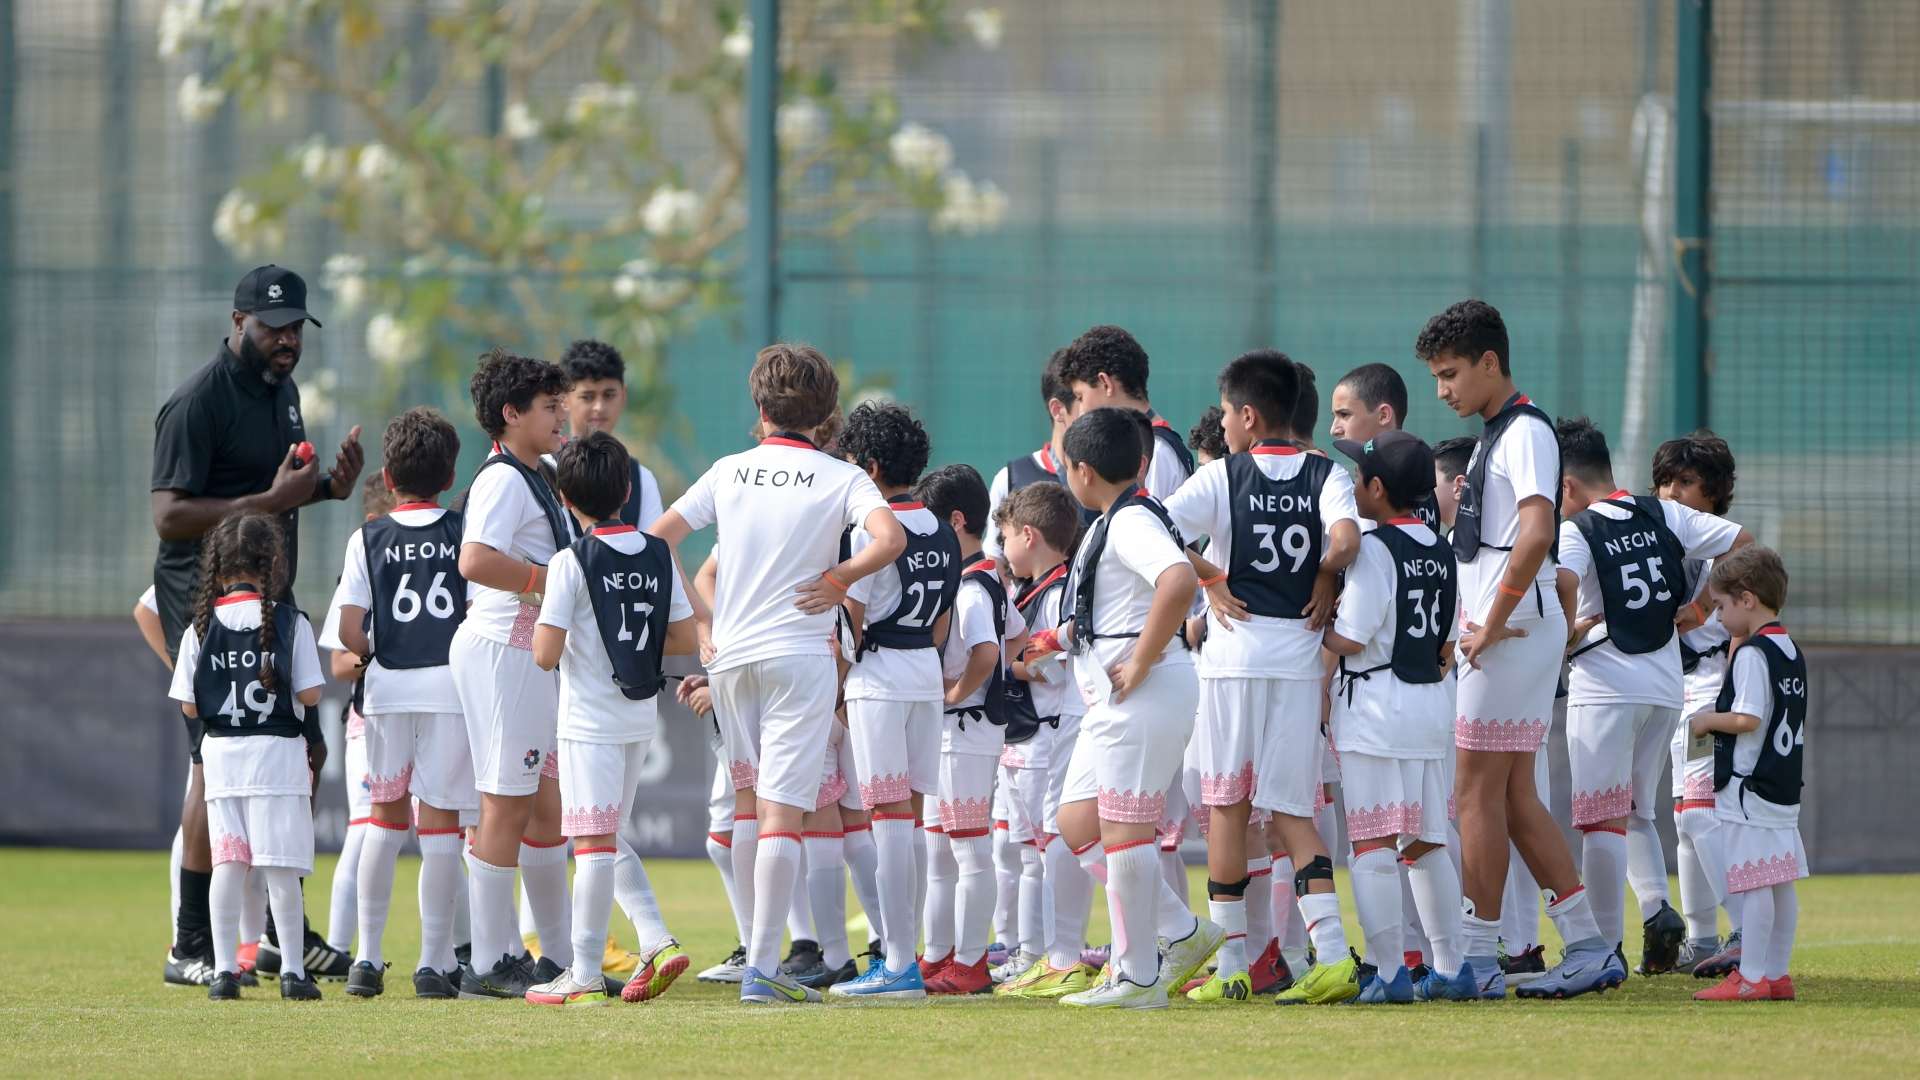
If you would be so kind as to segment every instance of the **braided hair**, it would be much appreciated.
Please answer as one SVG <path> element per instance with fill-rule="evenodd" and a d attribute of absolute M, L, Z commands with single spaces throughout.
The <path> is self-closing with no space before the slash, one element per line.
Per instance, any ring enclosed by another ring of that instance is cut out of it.
<path fill-rule="evenodd" d="M 285 592 L 288 574 L 284 534 L 275 517 L 258 511 L 242 511 L 225 516 L 203 539 L 198 593 L 193 606 L 193 625 L 200 640 L 205 641 L 219 596 L 228 582 L 247 581 L 259 588 L 261 595 L 261 618 L 257 633 L 257 645 L 261 655 L 259 677 L 263 687 L 273 691 L 276 680 L 274 660 L 276 645 L 275 611 L 277 598 Z"/>

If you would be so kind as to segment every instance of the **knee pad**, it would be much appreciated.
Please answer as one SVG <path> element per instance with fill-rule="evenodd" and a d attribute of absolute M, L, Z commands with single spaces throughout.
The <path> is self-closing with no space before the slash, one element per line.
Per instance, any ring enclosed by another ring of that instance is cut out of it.
<path fill-rule="evenodd" d="M 1210 878 L 1207 882 L 1207 890 L 1210 898 L 1223 897 L 1243 897 L 1250 881 L 1250 875 L 1235 882 L 1220 882 Z"/>
<path fill-rule="evenodd" d="M 1332 880 L 1334 876 L 1332 860 L 1327 855 L 1315 856 L 1306 866 L 1297 870 L 1294 877 L 1294 885 L 1297 898 L 1308 894 L 1310 883 L 1316 880 Z"/>

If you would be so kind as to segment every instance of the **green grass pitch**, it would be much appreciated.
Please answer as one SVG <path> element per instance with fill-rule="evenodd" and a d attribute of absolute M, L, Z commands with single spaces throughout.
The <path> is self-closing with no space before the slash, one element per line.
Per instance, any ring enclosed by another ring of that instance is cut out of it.
<path fill-rule="evenodd" d="M 661 1002 L 563 1011 L 518 1004 L 414 1001 L 408 976 L 417 948 L 414 857 L 402 857 L 388 944 L 389 995 L 372 1001 L 350 999 L 339 983 L 324 983 L 325 1002 L 309 1005 L 282 1003 L 275 988 L 251 989 L 240 1003 L 213 1005 L 196 989 L 166 988 L 158 979 L 167 935 L 164 854 L 0 850 L 0 972 L 0 1076 L 336 1074 L 588 1077 L 627 1075 L 878 1077 L 1031 1075 L 1164 1077 L 1392 1075 L 1913 1075 L 1920 1066 L 1920 876 L 1817 877 L 1802 883 L 1800 936 L 1793 966 L 1801 1000 L 1792 1004 L 1703 1005 L 1688 999 L 1704 983 L 1683 976 L 1633 980 L 1621 991 L 1574 1001 L 1280 1009 L 1264 1003 L 1204 1009 L 1179 1002 L 1163 1013 L 1089 1014 L 1048 1004 L 972 999 L 894 1006 L 751 1009 L 737 1005 L 732 988 L 702 986 L 687 975 Z M 702 967 L 731 950 L 734 935 L 717 880 L 705 862 L 660 860 L 649 868 L 670 923 Z M 324 909 L 333 860 L 327 856 L 307 888 L 309 903 Z M 1106 933 L 1099 902 L 1094 937 Z"/>

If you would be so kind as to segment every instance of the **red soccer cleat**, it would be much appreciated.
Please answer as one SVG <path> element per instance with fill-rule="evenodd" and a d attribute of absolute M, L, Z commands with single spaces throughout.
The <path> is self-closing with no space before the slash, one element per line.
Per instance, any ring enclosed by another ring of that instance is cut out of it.
<path fill-rule="evenodd" d="M 1712 1002 L 1735 1001 L 1763 1001 L 1772 1000 L 1772 988 L 1769 980 L 1748 981 L 1736 968 L 1719 984 L 1693 994 L 1694 1000 Z"/>
<path fill-rule="evenodd" d="M 918 961 L 923 983 L 930 985 L 940 973 L 952 962 L 954 953 L 951 949 L 947 954 L 937 959 L 930 960 L 923 955 Z"/>
<path fill-rule="evenodd" d="M 988 993 L 993 988 L 986 958 L 984 955 L 972 965 L 963 965 L 949 958 L 933 977 L 926 980 L 926 992 L 930 995 L 962 995 Z"/>
<path fill-rule="evenodd" d="M 1796 996 L 1795 988 L 1790 975 L 1784 975 L 1776 979 L 1767 980 L 1770 985 L 1772 1001 L 1790 1001 L 1795 1000 Z"/>
<path fill-rule="evenodd" d="M 237 966 L 242 973 L 254 972 L 259 944 L 256 940 L 256 942 L 240 945 L 237 950 Z"/>
<path fill-rule="evenodd" d="M 1277 939 L 1269 941 L 1266 948 L 1250 966 L 1251 992 L 1256 995 L 1279 993 L 1291 987 L 1292 979 L 1279 956 Z"/>

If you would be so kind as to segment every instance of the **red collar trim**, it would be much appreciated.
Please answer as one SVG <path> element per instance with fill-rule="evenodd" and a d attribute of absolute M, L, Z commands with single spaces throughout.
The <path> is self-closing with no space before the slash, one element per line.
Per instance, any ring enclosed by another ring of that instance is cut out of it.
<path fill-rule="evenodd" d="M 1136 497 L 1151 498 L 1152 496 L 1150 491 L 1144 486 L 1142 486 L 1134 493 Z"/>
<path fill-rule="evenodd" d="M 1527 405 L 1531 404 L 1531 399 L 1523 393 L 1517 393 L 1510 404 L 1517 406 L 1522 405 Z"/>
<path fill-rule="evenodd" d="M 979 562 L 967 567 L 963 573 L 969 574 L 985 570 L 997 572 L 998 568 L 998 564 L 995 560 L 982 558 Z"/>
<path fill-rule="evenodd" d="M 924 502 L 915 500 L 901 503 L 889 503 L 891 509 L 898 513 L 925 509 Z"/>
<path fill-rule="evenodd" d="M 1070 562 L 1063 561 L 1040 579 L 1029 586 L 1029 596 L 1036 595 L 1066 575 L 1070 568 Z"/>
<path fill-rule="evenodd" d="M 1620 500 L 1631 501 L 1633 497 L 1632 494 L 1624 489 L 1619 489 L 1604 497 L 1603 501 L 1615 501 Z"/>
<path fill-rule="evenodd" d="M 1416 516 L 1408 515 L 1391 518 L 1386 524 L 1390 525 L 1403 526 L 1409 525 L 1424 526 L 1426 523 Z"/>
<path fill-rule="evenodd" d="M 255 592 L 241 592 L 229 594 L 215 599 L 215 607 L 252 601 L 257 602 L 262 600 L 262 594 Z"/>
<path fill-rule="evenodd" d="M 1150 421 L 1151 425 L 1158 428 L 1164 428 L 1171 429 L 1172 426 L 1165 418 L 1149 413 Z"/>
<path fill-rule="evenodd" d="M 427 500 L 425 501 L 413 501 L 397 505 L 392 509 L 392 513 L 417 510 L 436 509 L 440 508 L 437 500 Z"/>
<path fill-rule="evenodd" d="M 1303 453 L 1298 447 L 1284 444 L 1274 445 L 1256 445 L 1249 450 L 1251 454 L 1262 456 L 1291 456 Z"/>
<path fill-rule="evenodd" d="M 1042 446 L 1038 452 L 1040 456 L 1042 466 L 1049 474 L 1058 475 L 1058 468 L 1051 454 L 1050 443 Z"/>
<path fill-rule="evenodd" d="M 818 448 L 811 443 L 804 440 L 779 436 L 770 436 L 761 440 L 761 446 L 773 445 L 789 447 L 807 450 L 817 450 Z"/>
<path fill-rule="evenodd" d="M 597 525 L 592 528 L 592 535 L 609 535 L 631 533 L 639 531 L 636 525 L 624 524 Z"/>
<path fill-rule="evenodd" d="M 1775 636 L 1788 634 L 1786 628 L 1782 625 L 1778 623 L 1772 623 L 1756 631 L 1756 635 Z"/>

